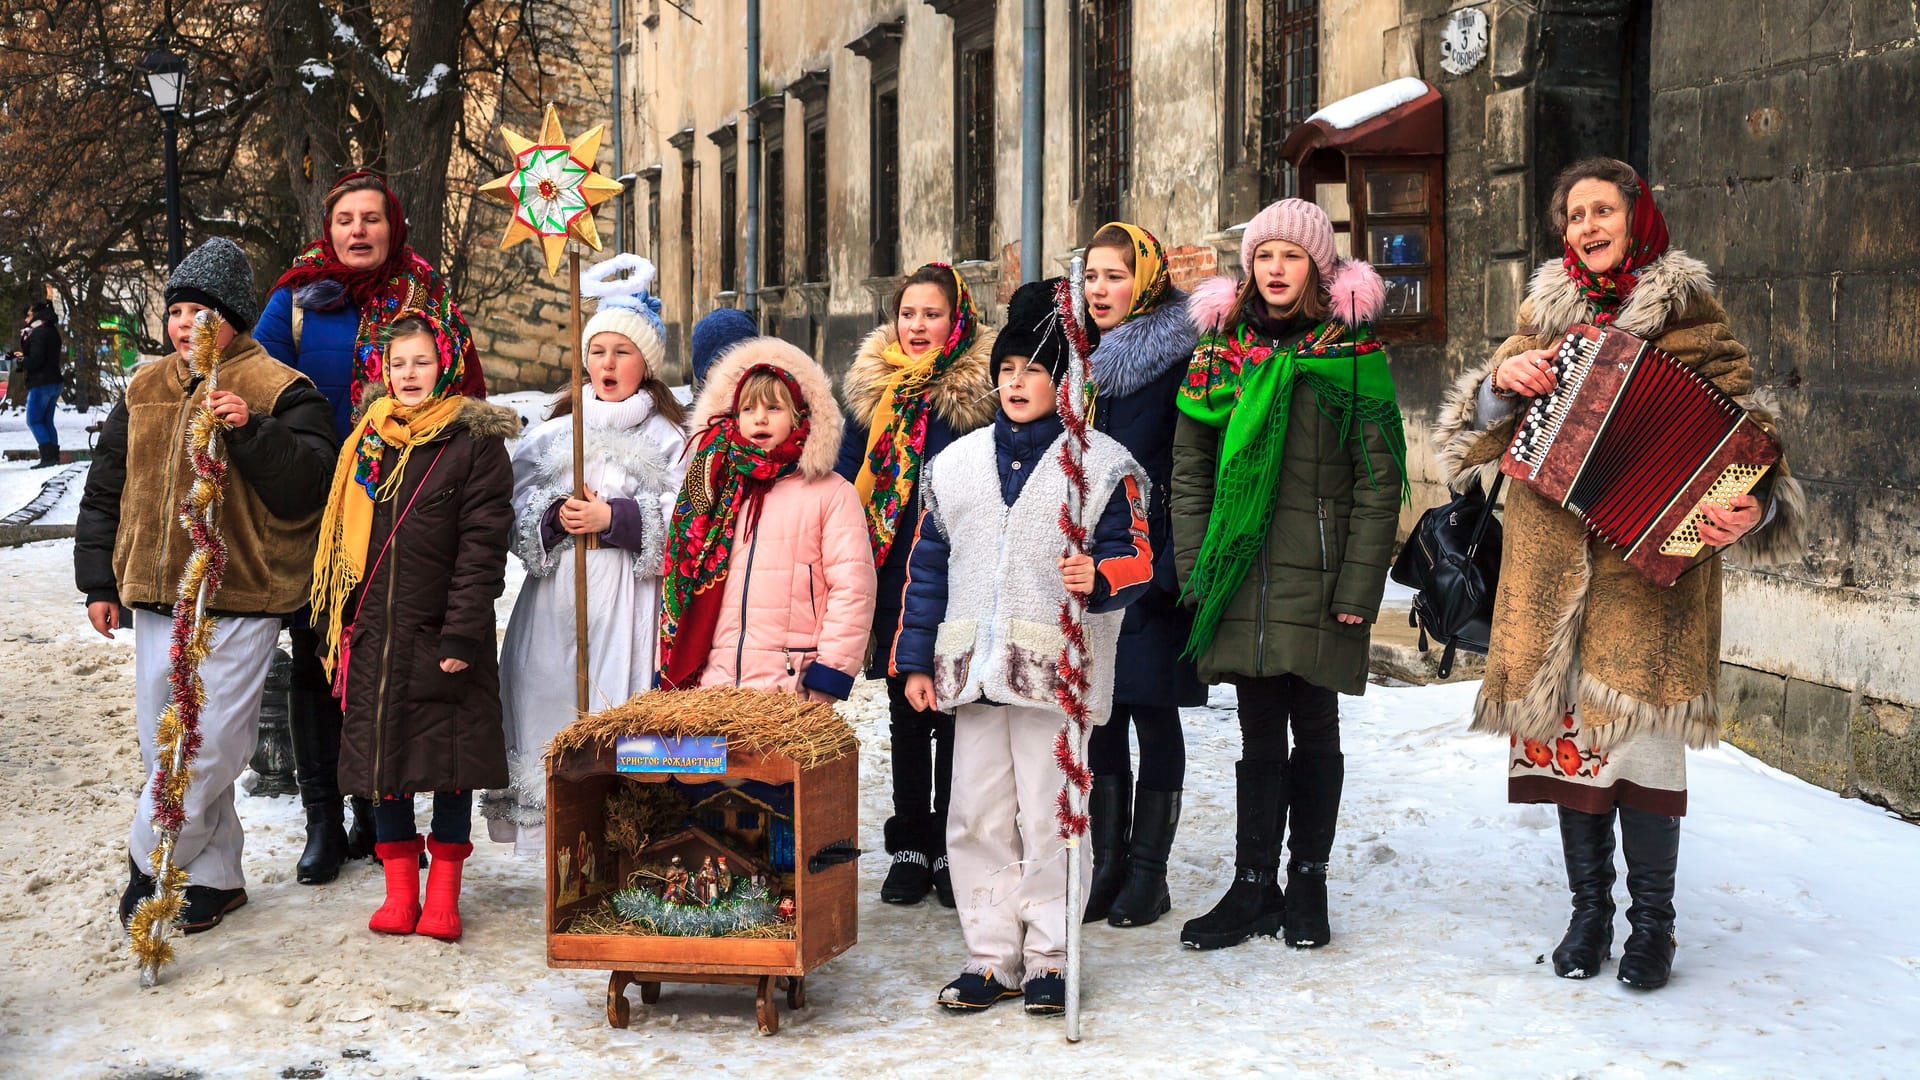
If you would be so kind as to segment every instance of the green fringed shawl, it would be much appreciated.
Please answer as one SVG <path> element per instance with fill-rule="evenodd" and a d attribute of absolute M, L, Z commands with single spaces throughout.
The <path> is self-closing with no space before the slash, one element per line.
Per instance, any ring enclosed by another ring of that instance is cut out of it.
<path fill-rule="evenodd" d="M 1358 440 L 1371 482 L 1378 484 L 1358 426 L 1371 422 L 1384 434 L 1400 474 L 1403 500 L 1410 496 L 1405 467 L 1406 441 L 1386 353 L 1367 327 L 1352 331 L 1333 319 L 1319 325 L 1292 347 L 1280 349 L 1245 324 L 1201 337 L 1176 405 L 1185 415 L 1222 432 L 1211 513 L 1193 572 L 1182 593 L 1199 601 L 1185 656 L 1198 659 L 1211 645 L 1221 617 L 1260 549 L 1274 513 L 1295 379 L 1304 379 L 1315 391 L 1320 412 L 1337 425 L 1341 441 Z"/>

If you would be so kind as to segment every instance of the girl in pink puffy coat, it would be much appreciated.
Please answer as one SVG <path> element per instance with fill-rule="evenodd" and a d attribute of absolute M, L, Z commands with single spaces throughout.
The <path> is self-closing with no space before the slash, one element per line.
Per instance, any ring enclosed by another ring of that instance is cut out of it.
<path fill-rule="evenodd" d="M 824 371 L 806 354 L 778 338 L 755 338 L 728 350 L 709 372 L 689 422 L 688 466 L 669 532 L 660 626 L 661 685 L 666 688 L 731 685 L 804 694 L 818 700 L 844 700 L 863 664 L 877 591 L 872 549 L 855 487 L 833 472 L 843 421 Z"/>

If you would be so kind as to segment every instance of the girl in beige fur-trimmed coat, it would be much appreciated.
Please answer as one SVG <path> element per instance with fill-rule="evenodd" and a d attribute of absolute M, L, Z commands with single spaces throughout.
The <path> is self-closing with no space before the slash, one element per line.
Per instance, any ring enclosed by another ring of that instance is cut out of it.
<path fill-rule="evenodd" d="M 1509 801 L 1557 803 L 1574 909 L 1572 924 L 1553 957 L 1557 975 L 1590 978 L 1609 954 L 1612 940 L 1613 822 L 1617 810 L 1628 869 L 1630 935 L 1619 965 L 1619 980 L 1648 990 L 1666 983 L 1673 958 L 1673 886 L 1680 818 L 1686 811 L 1685 750 L 1718 742 L 1722 559 L 1708 558 L 1669 587 L 1658 586 L 1627 565 L 1618 550 L 1592 541 L 1575 515 L 1517 484 L 1507 488 L 1502 567 L 1486 675 L 1476 703 L 1473 728 L 1510 738 Z M 1526 399 L 1552 390 L 1551 351 L 1573 323 L 1610 324 L 1651 342 L 1745 403 L 1754 386 L 1749 355 L 1730 329 L 1705 264 L 1667 246 L 1666 226 L 1644 182 L 1626 163 L 1598 157 L 1574 164 L 1557 179 L 1551 213 L 1566 242 L 1566 256 L 1536 269 L 1515 332 L 1488 361 L 1461 376 L 1442 408 L 1435 435 L 1444 472 L 1453 484 L 1502 456 Z M 1802 547 L 1804 500 L 1783 460 L 1758 490 L 1725 512 L 1713 508 L 1702 538 L 1729 554 L 1756 565 L 1796 559 Z M 1754 417 L 1773 431 L 1772 415 L 1754 407 Z"/>

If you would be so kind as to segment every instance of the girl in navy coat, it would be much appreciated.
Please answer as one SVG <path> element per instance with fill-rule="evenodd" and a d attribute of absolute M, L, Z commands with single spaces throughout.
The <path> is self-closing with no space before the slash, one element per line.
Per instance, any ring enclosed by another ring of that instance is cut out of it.
<path fill-rule="evenodd" d="M 1146 229 L 1119 221 L 1099 229 L 1087 244 L 1083 282 L 1090 336 L 1098 335 L 1089 363 L 1096 392 L 1090 413 L 1094 428 L 1118 440 L 1147 472 L 1151 486 L 1149 533 L 1154 553 L 1153 578 L 1141 600 L 1127 609 L 1119 641 L 1114 702 L 1109 722 L 1095 729 L 1088 750 L 1095 781 L 1088 801 L 1094 864 L 1085 919 L 1121 927 L 1151 924 L 1171 908 L 1166 882 L 1167 862 L 1180 816 L 1185 760 L 1179 707 L 1204 705 L 1207 695 L 1190 662 L 1179 658 L 1191 629 L 1191 614 L 1179 603 L 1168 513 L 1177 394 L 1198 336 L 1186 312 L 1186 294 L 1170 285 L 1160 244 Z M 1140 765 L 1135 788 L 1128 735 L 1130 727 L 1138 740 Z"/>

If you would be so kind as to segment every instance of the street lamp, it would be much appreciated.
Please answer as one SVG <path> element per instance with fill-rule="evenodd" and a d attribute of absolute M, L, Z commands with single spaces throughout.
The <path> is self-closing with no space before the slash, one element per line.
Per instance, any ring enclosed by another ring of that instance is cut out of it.
<path fill-rule="evenodd" d="M 183 258 L 179 193 L 177 120 L 184 93 L 188 64 L 183 58 L 167 50 L 163 42 L 160 48 L 148 54 L 141 65 L 147 74 L 148 89 L 154 103 L 162 115 L 165 132 L 165 176 L 168 229 L 168 267 L 170 272 Z"/>

